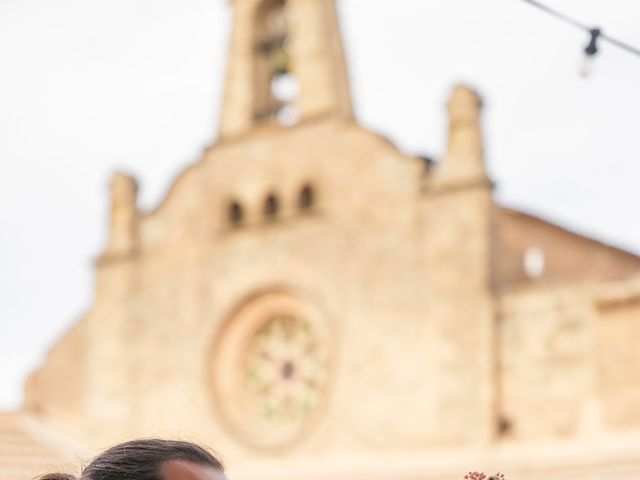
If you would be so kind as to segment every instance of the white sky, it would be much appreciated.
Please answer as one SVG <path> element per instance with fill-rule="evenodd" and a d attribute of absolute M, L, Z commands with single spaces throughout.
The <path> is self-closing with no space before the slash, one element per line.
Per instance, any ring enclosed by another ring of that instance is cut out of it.
<path fill-rule="evenodd" d="M 132 172 L 140 179 L 142 207 L 150 208 L 159 202 L 178 171 L 198 158 L 203 148 L 215 139 L 222 91 L 230 15 L 226 0 L 0 0 L 0 410 L 18 408 L 24 376 L 42 361 L 47 349 L 91 305 L 93 293 L 92 260 L 103 246 L 107 225 L 109 176 L 116 168 Z M 591 77 L 585 80 L 577 72 L 587 35 L 516 0 L 338 0 L 350 67 L 355 106 L 361 123 L 390 137 L 404 151 L 438 156 L 444 151 L 446 122 L 444 103 L 452 85 L 461 81 L 477 87 L 484 97 L 488 165 L 503 202 L 640 253 L 640 148 L 640 59 L 603 43 Z M 633 0 L 545 0 L 554 7 L 640 47 L 640 2 Z"/>

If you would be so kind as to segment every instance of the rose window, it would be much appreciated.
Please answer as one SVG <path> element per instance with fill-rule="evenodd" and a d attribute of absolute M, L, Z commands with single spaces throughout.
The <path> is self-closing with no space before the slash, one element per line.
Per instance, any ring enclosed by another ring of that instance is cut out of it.
<path fill-rule="evenodd" d="M 301 435 L 308 431 L 326 399 L 330 374 L 331 359 L 326 321 L 314 308 L 299 300 L 284 294 L 273 293 L 263 295 L 240 308 L 225 325 L 214 348 L 213 368 L 212 373 L 217 401 L 224 420 L 242 440 L 259 447 L 281 447 L 300 439 Z"/>
<path fill-rule="evenodd" d="M 304 421 L 305 417 L 317 406 L 326 375 L 325 355 L 314 334 L 310 325 L 307 321 L 287 315 L 280 315 L 274 317 L 261 327 L 250 341 L 244 365 L 245 385 L 247 396 L 254 413 L 271 422 L 295 423 Z"/>

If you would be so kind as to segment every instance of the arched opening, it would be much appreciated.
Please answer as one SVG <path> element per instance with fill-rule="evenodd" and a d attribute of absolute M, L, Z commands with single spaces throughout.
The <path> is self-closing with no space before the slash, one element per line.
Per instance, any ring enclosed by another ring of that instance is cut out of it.
<path fill-rule="evenodd" d="M 539 247 L 534 246 L 526 249 L 523 256 L 523 269 L 526 276 L 530 279 L 537 279 L 543 276 L 545 271 L 545 252 Z"/>
<path fill-rule="evenodd" d="M 287 2 L 283 0 L 265 0 L 256 11 L 254 49 L 254 71 L 255 93 L 254 116 L 257 121 L 275 121 L 284 126 L 291 126 L 298 122 L 298 115 L 293 105 L 298 93 L 298 83 L 290 68 L 290 42 L 287 17 Z"/>
<path fill-rule="evenodd" d="M 300 190 L 298 197 L 298 209 L 303 212 L 309 211 L 313 209 L 315 205 L 315 192 L 313 188 L 310 184 L 305 184 Z"/>
<path fill-rule="evenodd" d="M 266 198 L 264 202 L 263 209 L 263 214 L 266 220 L 272 221 L 276 219 L 279 213 L 280 209 L 279 201 L 275 194 L 271 193 Z"/>
<path fill-rule="evenodd" d="M 231 225 L 235 227 L 239 227 L 244 221 L 244 212 L 243 208 L 240 203 L 236 201 L 232 201 L 228 206 L 227 213 L 228 221 Z"/>

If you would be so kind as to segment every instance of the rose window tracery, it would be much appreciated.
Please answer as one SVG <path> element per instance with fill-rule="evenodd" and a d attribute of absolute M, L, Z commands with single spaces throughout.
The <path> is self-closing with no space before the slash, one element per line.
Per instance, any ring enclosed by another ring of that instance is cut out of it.
<path fill-rule="evenodd" d="M 301 422 L 317 406 L 325 379 L 326 372 L 325 355 L 308 322 L 289 315 L 277 315 L 259 328 L 249 344 L 244 365 L 247 396 L 254 412 L 269 421 L 278 422 Z"/>

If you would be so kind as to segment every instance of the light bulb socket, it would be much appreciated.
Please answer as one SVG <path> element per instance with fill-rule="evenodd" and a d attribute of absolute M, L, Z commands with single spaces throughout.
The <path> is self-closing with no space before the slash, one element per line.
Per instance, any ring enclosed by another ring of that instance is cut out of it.
<path fill-rule="evenodd" d="M 590 38 L 588 45 L 585 47 L 584 52 L 587 57 L 593 57 L 598 53 L 597 42 L 601 34 L 601 30 L 598 28 L 593 28 L 589 30 Z"/>

